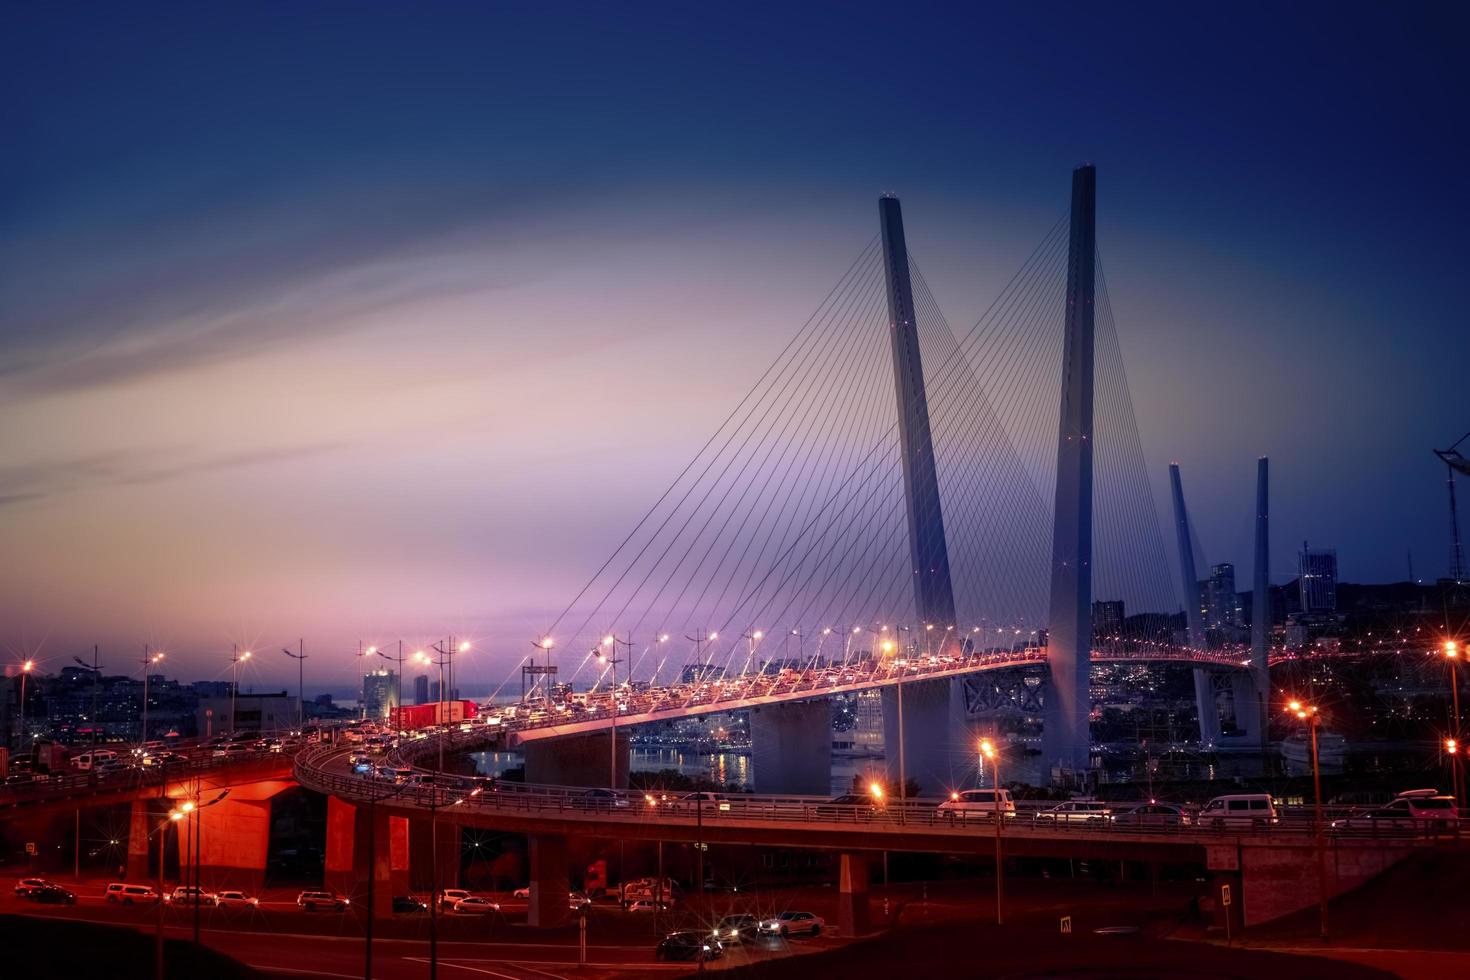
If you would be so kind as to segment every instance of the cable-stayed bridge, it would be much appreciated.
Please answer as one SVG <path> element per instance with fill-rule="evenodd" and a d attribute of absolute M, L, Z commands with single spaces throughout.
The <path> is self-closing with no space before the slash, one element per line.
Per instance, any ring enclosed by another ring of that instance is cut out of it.
<path fill-rule="evenodd" d="M 827 742 L 830 712 L 821 695 L 883 687 L 885 730 L 892 773 L 936 777 L 954 771 L 953 756 L 974 757 L 967 707 L 985 699 L 977 674 L 1044 660 L 1048 673 L 1042 692 L 1045 764 L 1062 775 L 1087 769 L 1090 667 L 1098 660 L 1195 663 L 1203 745 L 1220 744 L 1219 692 L 1232 695 L 1236 744 L 1262 747 L 1267 687 L 1265 646 L 1208 651 L 1189 572 L 1183 601 L 1175 588 L 1150 487 L 1096 237 L 1096 171 L 1087 165 L 1074 171 L 1070 208 L 1043 236 L 980 319 L 960 336 L 951 330 L 908 245 L 898 199 L 879 200 L 880 227 L 816 310 L 713 434 L 545 631 L 528 661 L 545 717 L 516 737 L 528 745 L 570 732 L 554 714 L 553 677 L 618 687 L 620 709 L 577 721 L 575 733 L 601 739 L 602 780 L 608 779 L 608 727 L 687 713 L 751 707 L 757 783 L 770 792 L 814 792 L 818 764 L 797 764 Z M 570 778 L 576 752 L 561 738 L 555 776 Z"/>

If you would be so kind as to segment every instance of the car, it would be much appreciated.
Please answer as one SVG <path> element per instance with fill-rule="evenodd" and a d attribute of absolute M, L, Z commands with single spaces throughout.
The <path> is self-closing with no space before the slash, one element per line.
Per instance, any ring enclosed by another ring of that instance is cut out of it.
<path fill-rule="evenodd" d="M 530 886 L 525 886 L 515 889 L 512 893 L 512 897 L 518 899 L 529 899 L 530 895 Z"/>
<path fill-rule="evenodd" d="M 159 901 L 159 894 L 152 886 L 135 884 L 117 883 L 111 883 L 106 887 L 105 897 L 108 902 L 128 905 L 144 903 L 152 904 Z"/>
<path fill-rule="evenodd" d="M 973 820 L 994 820 L 998 808 L 1004 818 L 1015 818 L 1016 806 L 1010 790 L 1002 788 L 999 792 L 999 801 L 997 806 L 997 791 L 993 789 L 981 789 L 952 792 L 950 799 L 938 805 L 937 812 L 951 822 Z"/>
<path fill-rule="evenodd" d="M 1272 797 L 1266 793 L 1238 794 L 1215 797 L 1208 802 L 1198 815 L 1195 823 L 1200 827 L 1212 829 L 1243 828 L 1262 828 L 1278 822 L 1279 818 Z"/>
<path fill-rule="evenodd" d="M 175 888 L 173 892 L 165 894 L 164 901 L 176 905 L 189 905 L 193 904 L 213 906 L 217 904 L 216 896 L 197 887 L 180 885 Z"/>
<path fill-rule="evenodd" d="M 723 794 L 707 791 L 700 791 L 686 794 L 664 804 L 668 809 L 695 811 L 701 810 L 706 814 L 725 812 L 729 812 L 731 808 L 730 802 Z"/>
<path fill-rule="evenodd" d="M 625 903 L 625 911 L 632 913 L 651 913 L 655 911 L 655 901 L 651 899 L 639 899 Z M 658 911 L 669 911 L 672 907 L 667 901 L 657 905 Z"/>
<path fill-rule="evenodd" d="M 76 904 L 76 895 L 70 891 L 58 885 L 52 884 L 48 884 L 29 890 L 24 897 L 29 901 L 41 904 L 57 904 L 72 905 Z"/>
<path fill-rule="evenodd" d="M 1106 822 L 1111 814 L 1111 809 L 1107 804 L 1097 801 L 1074 800 L 1063 803 L 1049 809 L 1038 812 L 1035 816 L 1037 823 L 1050 823 L 1055 825 L 1068 824 L 1096 824 Z"/>
<path fill-rule="evenodd" d="M 760 922 L 760 933 L 767 935 L 778 935 L 784 937 L 796 934 L 819 935 L 825 926 L 825 920 L 813 913 L 801 911 L 788 911 Z"/>
<path fill-rule="evenodd" d="M 661 897 L 666 901 L 672 901 L 678 888 L 673 879 L 665 878 L 663 884 L 662 895 L 658 895 L 659 883 L 656 878 L 646 877 L 629 881 L 622 886 L 620 897 L 623 902 L 639 899 L 652 899 Z"/>
<path fill-rule="evenodd" d="M 580 911 L 592 906 L 592 901 L 586 894 L 572 890 L 569 894 L 569 908 L 573 911 Z"/>
<path fill-rule="evenodd" d="M 14 890 L 15 895 L 22 897 L 28 895 L 30 891 L 41 888 L 51 887 L 52 883 L 43 878 L 37 877 L 27 877 L 19 880 Z"/>
<path fill-rule="evenodd" d="M 1350 832 L 1377 835 L 1412 836 L 1456 829 L 1459 824 L 1459 813 L 1453 797 L 1415 793 L 1399 795 L 1391 802 L 1380 807 L 1364 810 L 1331 822 L 1330 829 L 1338 834 Z"/>
<path fill-rule="evenodd" d="M 733 914 L 722 917 L 711 931 L 711 938 L 723 944 L 743 943 L 748 939 L 753 939 L 760 933 L 760 920 L 752 914 Z"/>
<path fill-rule="evenodd" d="M 296 901 L 297 905 L 302 909 L 309 912 L 321 910 L 338 911 L 345 911 L 350 904 L 350 900 L 334 892 L 313 890 L 300 892 Z"/>
<path fill-rule="evenodd" d="M 625 796 L 612 790 L 604 788 L 593 788 L 582 793 L 579 798 L 584 807 L 595 809 L 626 808 L 630 804 Z"/>
<path fill-rule="evenodd" d="M 440 909 L 451 909 L 459 902 L 467 898 L 471 897 L 472 893 L 468 890 L 464 889 L 442 889 L 439 894 L 438 903 Z"/>
<path fill-rule="evenodd" d="M 226 908 L 241 908 L 259 906 L 259 900 L 245 892 L 237 890 L 225 890 L 216 894 L 215 903 L 217 907 Z"/>
<path fill-rule="evenodd" d="M 428 910 L 428 904 L 405 894 L 404 896 L 393 896 L 391 902 L 391 910 L 393 914 L 407 914 L 424 912 Z"/>
<path fill-rule="evenodd" d="M 1111 815 L 1110 820 L 1115 826 L 1147 828 L 1189 826 L 1192 820 L 1180 807 L 1170 804 L 1151 802 L 1134 806 Z"/>
<path fill-rule="evenodd" d="M 480 915 L 500 911 L 499 904 L 482 897 L 472 895 L 461 899 L 452 905 L 452 911 L 457 914 L 466 915 Z"/>
<path fill-rule="evenodd" d="M 655 951 L 656 960 L 665 961 L 693 960 L 700 961 L 718 958 L 723 954 L 722 944 L 697 931 L 686 930 L 669 934 L 657 944 Z"/>

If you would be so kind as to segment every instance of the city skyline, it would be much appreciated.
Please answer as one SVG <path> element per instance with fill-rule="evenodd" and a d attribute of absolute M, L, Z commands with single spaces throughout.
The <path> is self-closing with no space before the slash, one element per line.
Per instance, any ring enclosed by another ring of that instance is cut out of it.
<path fill-rule="evenodd" d="M 1439 576 L 1449 553 L 1442 466 L 1428 452 L 1468 427 L 1456 385 L 1468 342 L 1453 318 L 1458 181 L 1451 163 L 1452 53 L 1431 12 L 1357 9 L 1328 23 L 1302 9 L 1262 21 L 1157 12 L 1142 29 L 1072 11 L 1086 45 L 1021 12 L 965 23 L 941 39 L 874 6 L 833 25 L 815 13 L 785 17 L 781 34 L 705 11 L 661 27 L 653 13 L 611 21 L 590 7 L 553 50 L 516 44 L 547 25 L 530 12 L 458 12 L 429 24 L 374 10 L 345 27 L 314 11 L 172 13 L 183 46 L 147 34 L 148 11 L 28 12 L 7 43 L 6 75 L 20 151 L 0 165 L 15 202 L 3 239 L 5 308 L 0 546 L 17 557 L 0 578 L 6 649 L 64 663 L 97 641 L 119 662 L 146 643 L 179 653 L 171 668 L 223 680 L 231 643 L 267 651 L 253 670 L 290 688 L 294 670 L 274 649 L 301 636 L 325 655 L 306 670 L 351 672 L 356 641 L 469 636 L 503 676 L 779 349 L 872 232 L 872 199 L 885 190 L 903 195 L 912 247 L 957 331 L 974 319 L 1065 207 L 1064 176 L 1083 159 L 1100 164 L 1099 232 L 1156 501 L 1166 461 L 1182 462 L 1207 564 L 1248 568 L 1254 458 L 1273 457 L 1274 584 L 1294 578 L 1294 541 L 1336 547 L 1345 581 L 1388 581 Z M 903 77 L 874 77 L 862 67 L 897 39 L 935 50 Z M 380 56 L 344 90 L 324 80 L 351 48 Z M 980 31 L 1017 40 L 977 62 L 964 39 Z M 152 55 L 147 72 L 114 39 L 134 36 Z M 1136 63 L 1178 85 L 1140 85 Z"/>

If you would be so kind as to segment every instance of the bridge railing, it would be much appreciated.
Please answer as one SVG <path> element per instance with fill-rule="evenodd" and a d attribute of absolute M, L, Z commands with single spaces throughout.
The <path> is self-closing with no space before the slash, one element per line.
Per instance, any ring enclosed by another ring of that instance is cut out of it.
<path fill-rule="evenodd" d="M 51 775 L 47 779 L 0 786 L 0 806 L 32 804 L 80 794 L 128 791 L 156 785 L 161 789 L 169 783 L 245 763 L 281 758 L 281 753 L 263 749 L 235 750 L 223 756 L 216 756 L 214 747 L 198 746 L 170 749 L 177 754 L 183 756 L 182 760 L 147 766 L 128 764 L 120 768 L 105 770 L 91 769 Z"/>
<path fill-rule="evenodd" d="M 299 754 L 295 764 L 297 781 L 313 789 L 359 803 L 377 802 L 444 813 L 455 811 L 565 816 L 689 827 L 695 823 L 824 824 L 902 831 L 994 834 L 994 812 L 941 810 L 942 800 L 920 799 L 902 801 L 840 802 L 809 796 L 763 796 L 736 793 L 699 796 L 680 791 L 622 790 L 521 784 L 491 779 L 435 774 L 435 781 L 425 785 L 412 776 L 402 783 L 353 772 L 348 764 L 349 750 L 326 748 Z M 1270 838 L 1309 843 L 1315 832 L 1311 807 L 1284 808 L 1277 823 L 1206 822 L 1135 824 L 1110 819 L 1114 814 L 1055 813 L 1039 802 L 1027 802 L 1002 818 L 1002 834 L 1166 839 L 1195 842 L 1225 838 Z M 1336 833 L 1334 837 L 1378 837 L 1427 842 L 1458 835 L 1458 826 L 1424 825 Z M 1341 811 L 1331 811 L 1328 820 L 1346 815 Z"/>

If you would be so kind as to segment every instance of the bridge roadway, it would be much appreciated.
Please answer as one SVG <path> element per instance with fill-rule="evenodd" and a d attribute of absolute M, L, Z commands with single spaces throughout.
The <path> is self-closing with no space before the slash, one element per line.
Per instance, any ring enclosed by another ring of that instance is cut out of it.
<path fill-rule="evenodd" d="M 169 751 L 180 756 L 180 760 L 157 766 L 130 766 L 108 771 L 81 771 L 0 787 L 0 812 L 27 812 L 53 806 L 107 806 L 140 800 L 176 796 L 202 789 L 291 779 L 293 759 L 292 753 L 261 750 L 235 751 L 224 757 L 216 756 L 212 746 L 172 746 Z"/>
<path fill-rule="evenodd" d="M 928 656 L 909 659 L 864 660 L 776 674 L 758 673 L 638 690 L 628 688 L 618 702 L 617 724 L 634 725 L 751 708 L 921 682 L 961 678 L 985 672 L 1047 663 L 1045 648 L 1028 648 L 1016 651 L 982 652 L 959 656 Z M 504 747 L 515 748 L 530 742 L 602 732 L 612 725 L 612 710 L 610 691 L 593 691 L 584 703 L 544 705 L 502 716 L 497 728 L 506 734 Z M 1240 671 L 1249 665 L 1238 651 L 1200 651 L 1171 647 L 1154 650 L 1110 650 L 1104 647 L 1093 651 L 1093 663 L 1171 663 Z"/>

